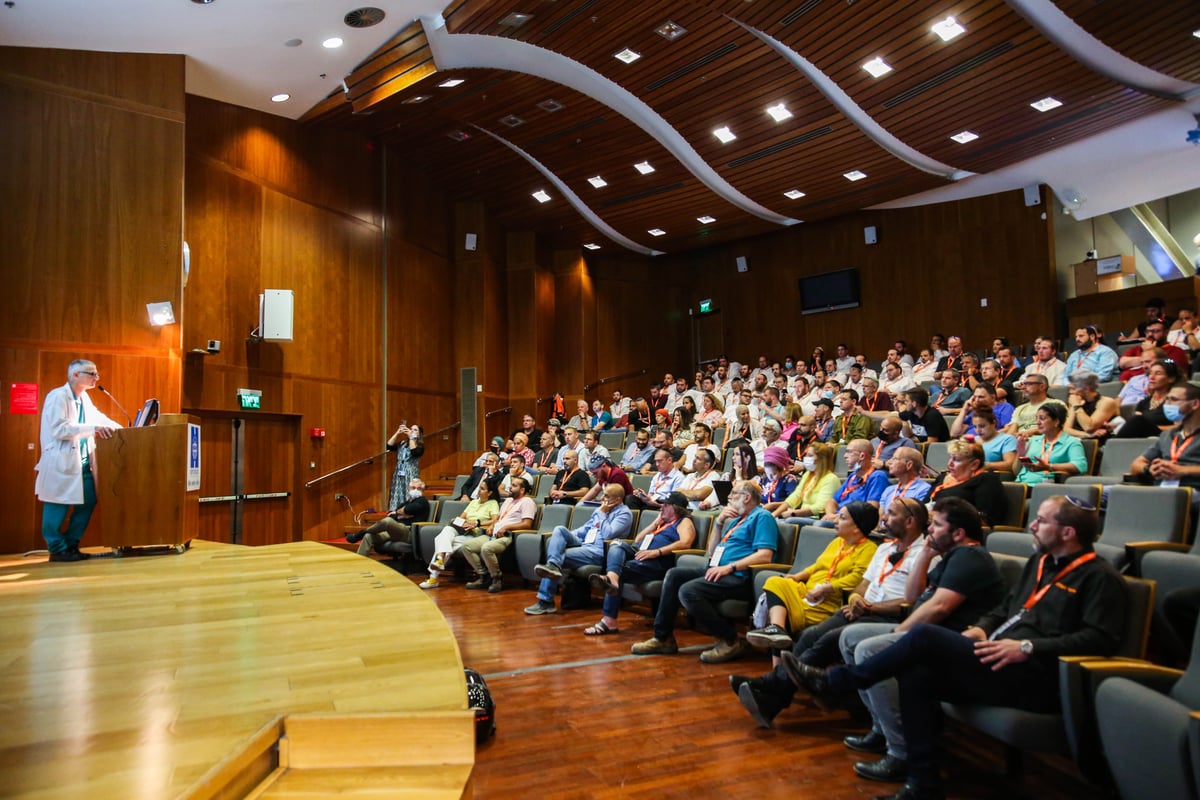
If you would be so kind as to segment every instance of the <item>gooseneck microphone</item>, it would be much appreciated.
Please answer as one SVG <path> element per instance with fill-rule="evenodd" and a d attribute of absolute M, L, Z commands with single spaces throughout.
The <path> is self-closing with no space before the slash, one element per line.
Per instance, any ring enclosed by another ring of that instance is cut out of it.
<path fill-rule="evenodd" d="M 97 388 L 109 398 L 127 418 L 127 423 L 129 427 L 133 427 L 133 423 L 132 419 L 124 407 L 120 403 L 103 385 L 97 384 Z"/>

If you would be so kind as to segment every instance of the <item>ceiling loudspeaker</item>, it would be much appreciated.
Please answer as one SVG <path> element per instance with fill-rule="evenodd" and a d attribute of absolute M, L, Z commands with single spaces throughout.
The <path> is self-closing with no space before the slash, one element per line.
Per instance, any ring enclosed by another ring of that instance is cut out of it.
<path fill-rule="evenodd" d="M 1023 187 L 1024 201 L 1026 207 L 1033 207 L 1041 204 L 1040 189 L 1039 185 L 1036 184 Z"/>
<path fill-rule="evenodd" d="M 748 259 L 744 256 L 738 256 L 735 260 L 737 271 L 740 273 L 744 273 L 748 272 Z"/>
<path fill-rule="evenodd" d="M 475 251 L 477 248 L 477 235 L 473 233 L 466 233 L 464 245 L 467 251 Z"/>

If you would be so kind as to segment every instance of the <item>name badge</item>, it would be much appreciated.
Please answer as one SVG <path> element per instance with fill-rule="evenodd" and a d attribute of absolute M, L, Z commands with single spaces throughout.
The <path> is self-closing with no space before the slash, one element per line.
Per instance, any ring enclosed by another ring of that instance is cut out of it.
<path fill-rule="evenodd" d="M 1180 479 L 1169 479 L 1161 482 L 1159 485 L 1163 487 L 1180 487 Z"/>
<path fill-rule="evenodd" d="M 598 531 L 595 529 L 590 530 L 585 537 L 585 544 L 593 544 L 597 541 L 598 537 Z"/>
<path fill-rule="evenodd" d="M 721 561 L 725 547 L 724 545 L 718 545 L 714 551 L 710 560 L 709 567 L 716 567 L 721 565 Z"/>
<path fill-rule="evenodd" d="M 638 549 L 642 551 L 645 551 L 650 549 L 653 537 L 648 535 L 642 541 Z"/>
<path fill-rule="evenodd" d="M 989 641 L 995 641 L 1004 633 L 1022 620 L 1025 614 L 1025 610 L 1023 608 L 1007 620 L 992 633 L 989 637 Z"/>

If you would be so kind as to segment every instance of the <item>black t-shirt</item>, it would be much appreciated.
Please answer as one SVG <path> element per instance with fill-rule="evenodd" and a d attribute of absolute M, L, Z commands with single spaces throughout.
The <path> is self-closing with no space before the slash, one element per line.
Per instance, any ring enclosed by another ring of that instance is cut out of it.
<path fill-rule="evenodd" d="M 585 469 L 578 468 L 571 473 L 569 478 L 565 477 L 569 474 L 562 470 L 556 476 L 554 488 L 567 491 L 590 488 L 591 481 Z M 575 505 L 579 498 L 566 496 L 556 502 L 560 504 Z"/>
<path fill-rule="evenodd" d="M 948 441 L 950 437 L 948 426 L 942 414 L 934 409 L 928 407 L 923 415 L 919 416 L 913 411 L 902 412 L 899 416 L 901 420 L 909 422 L 916 440 L 922 442 L 928 441 L 929 437 L 934 437 L 939 441 Z"/>
<path fill-rule="evenodd" d="M 1001 479 L 995 472 L 984 471 L 957 485 L 940 489 L 949 473 L 944 473 L 939 477 L 932 490 L 930 496 L 934 501 L 955 496 L 972 504 L 981 514 L 985 526 L 992 526 L 1000 523 L 1006 517 L 1008 498 L 1004 491 Z"/>
<path fill-rule="evenodd" d="M 430 505 L 428 500 L 423 496 L 411 499 L 401 507 L 401 512 L 407 516 L 403 521 L 407 523 L 412 523 L 428 521 L 430 513 Z"/>
<path fill-rule="evenodd" d="M 527 446 L 536 451 L 540 446 L 540 442 L 544 431 L 535 427 L 533 431 L 527 434 L 528 438 L 528 442 Z M 525 432 L 523 428 L 518 428 L 511 433 L 508 441 L 512 441 L 516 434 Z"/>
<path fill-rule="evenodd" d="M 937 589 L 944 588 L 964 595 L 964 601 L 938 624 L 944 627 L 957 631 L 963 630 L 977 621 L 1002 601 L 1006 594 L 1006 586 L 992 556 L 981 546 L 966 546 L 960 545 L 950 550 L 929 573 L 926 589 L 916 603 L 917 608 L 932 596 Z"/>

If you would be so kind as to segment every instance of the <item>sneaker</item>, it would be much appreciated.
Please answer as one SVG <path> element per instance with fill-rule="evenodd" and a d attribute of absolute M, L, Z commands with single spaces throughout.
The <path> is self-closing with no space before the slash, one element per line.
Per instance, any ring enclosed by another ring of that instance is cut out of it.
<path fill-rule="evenodd" d="M 490 593 L 498 593 L 504 590 L 504 586 L 501 577 L 497 576 L 492 578 L 491 582 L 487 590 Z"/>
<path fill-rule="evenodd" d="M 489 582 L 486 576 L 479 575 L 465 585 L 465 588 L 471 590 L 480 590 L 487 589 Z"/>
<path fill-rule="evenodd" d="M 744 684 L 751 683 L 754 679 L 748 676 L 743 675 L 731 674 L 729 678 L 730 687 L 735 695 L 739 694 L 740 687 Z"/>
<path fill-rule="evenodd" d="M 51 553 L 49 557 L 49 562 L 74 562 L 84 560 L 79 553 L 68 551 L 59 552 Z"/>
<path fill-rule="evenodd" d="M 430 568 L 437 571 L 445 571 L 445 562 L 444 555 L 439 553 L 435 557 L 431 563 Z"/>
<path fill-rule="evenodd" d="M 678 646 L 673 636 L 665 640 L 661 640 L 656 637 L 652 637 L 651 639 L 635 644 L 631 648 L 631 653 L 635 655 L 674 654 L 678 652 Z"/>
<path fill-rule="evenodd" d="M 540 615 L 557 613 L 558 609 L 554 603 L 549 601 L 544 601 L 539 599 L 536 603 L 524 609 L 524 613 L 528 615 Z"/>
<path fill-rule="evenodd" d="M 796 686 L 805 690 L 812 695 L 818 706 L 827 710 L 837 707 L 830 689 L 826 670 L 800 662 L 790 650 L 780 653 L 780 662 L 788 676 Z"/>
<path fill-rule="evenodd" d="M 751 681 L 740 686 L 738 690 L 739 701 L 759 726 L 768 729 L 772 727 L 773 719 L 787 706 L 779 699 L 757 686 Z"/>
<path fill-rule="evenodd" d="M 71 552 L 75 553 L 79 558 L 81 560 L 87 560 L 91 558 L 91 554 L 84 552 L 80 550 L 76 547 L 77 548 L 73 548 Z"/>
<path fill-rule="evenodd" d="M 439 578 L 431 576 L 426 580 L 419 584 L 419 588 L 424 589 L 430 589 L 435 588 L 439 586 Z"/>
<path fill-rule="evenodd" d="M 749 647 L 740 637 L 731 642 L 720 641 L 713 647 L 701 653 L 700 658 L 702 662 L 711 664 L 722 663 L 741 657 Z"/>
<path fill-rule="evenodd" d="M 792 637 L 785 628 L 776 624 L 770 624 L 763 628 L 749 631 L 746 636 L 746 640 L 751 646 L 762 648 L 774 648 L 780 650 L 790 650 L 794 642 Z"/>
<path fill-rule="evenodd" d="M 537 564 L 534 569 L 535 574 L 539 577 L 555 580 L 561 580 L 562 576 L 561 568 L 554 564 Z"/>

